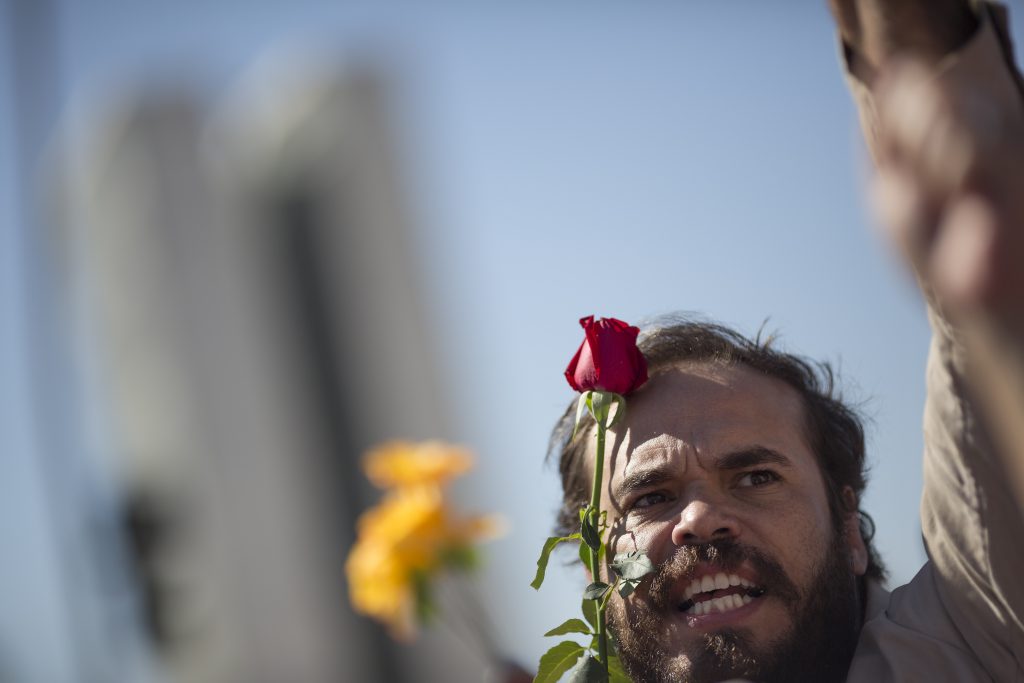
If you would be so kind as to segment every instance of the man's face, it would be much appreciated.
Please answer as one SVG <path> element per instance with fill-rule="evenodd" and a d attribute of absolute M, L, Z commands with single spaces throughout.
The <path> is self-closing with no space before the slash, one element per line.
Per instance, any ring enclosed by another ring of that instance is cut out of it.
<path fill-rule="evenodd" d="M 638 680 L 719 680 L 733 676 L 787 680 L 811 672 L 813 681 L 844 675 L 861 621 L 855 576 L 864 572 L 867 556 L 853 515 L 837 530 L 830 514 L 823 477 L 807 441 L 802 400 L 790 386 L 741 366 L 686 364 L 657 375 L 629 399 L 626 418 L 610 432 L 601 503 L 612 521 L 611 542 L 616 553 L 644 549 L 660 570 L 625 601 L 616 596 L 609 604 L 609 616 L 626 669 Z"/>

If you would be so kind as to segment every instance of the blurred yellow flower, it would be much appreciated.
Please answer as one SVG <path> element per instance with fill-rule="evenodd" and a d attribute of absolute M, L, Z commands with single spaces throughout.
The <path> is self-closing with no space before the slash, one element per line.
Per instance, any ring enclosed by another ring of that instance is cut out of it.
<path fill-rule="evenodd" d="M 378 487 L 383 488 L 431 484 L 440 485 L 468 471 L 473 466 L 473 457 L 467 450 L 438 441 L 418 443 L 395 441 L 381 445 L 368 453 L 364 461 L 364 469 L 368 478 Z"/>
<path fill-rule="evenodd" d="M 421 446 L 413 444 L 391 444 L 376 450 L 366 460 L 367 475 L 380 485 L 394 485 L 380 504 L 364 513 L 357 522 L 357 540 L 348 557 L 346 567 L 351 603 L 357 611 L 382 621 L 396 638 L 407 639 L 414 635 L 417 601 L 424 599 L 416 590 L 425 588 L 430 578 L 445 568 L 468 568 L 472 561 L 473 543 L 496 534 L 500 525 L 494 517 L 457 517 L 445 502 L 439 483 L 464 471 L 471 465 L 470 454 L 435 442 Z"/>

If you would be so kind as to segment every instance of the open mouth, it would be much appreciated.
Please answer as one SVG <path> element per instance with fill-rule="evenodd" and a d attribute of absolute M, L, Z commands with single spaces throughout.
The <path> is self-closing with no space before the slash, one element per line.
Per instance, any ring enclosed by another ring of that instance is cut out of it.
<path fill-rule="evenodd" d="M 765 591 L 763 587 L 757 586 L 748 580 L 737 575 L 721 572 L 693 579 L 683 594 L 683 600 L 678 606 L 679 611 L 691 616 L 699 616 L 712 613 L 722 613 L 745 606 L 764 595 Z"/>

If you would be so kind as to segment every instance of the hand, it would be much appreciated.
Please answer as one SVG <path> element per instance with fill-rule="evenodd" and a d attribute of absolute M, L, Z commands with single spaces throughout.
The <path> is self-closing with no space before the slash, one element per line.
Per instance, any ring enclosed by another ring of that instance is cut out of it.
<path fill-rule="evenodd" d="M 967 0 L 829 0 L 830 7 L 843 40 L 873 71 L 881 68 L 894 57 L 910 55 L 927 63 L 933 63 L 963 45 L 977 27 L 977 22 Z"/>
<path fill-rule="evenodd" d="M 963 316 L 985 315 L 1024 342 L 1024 125 L 1019 106 L 1008 108 L 983 97 L 971 83 L 932 79 L 920 64 L 893 65 L 878 89 L 879 123 L 879 170 L 874 195 L 885 227 L 921 281 L 943 307 Z"/>

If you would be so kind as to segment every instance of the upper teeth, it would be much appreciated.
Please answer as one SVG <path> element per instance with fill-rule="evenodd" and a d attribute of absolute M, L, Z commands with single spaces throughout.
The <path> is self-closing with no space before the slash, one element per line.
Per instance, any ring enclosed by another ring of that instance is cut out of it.
<path fill-rule="evenodd" d="M 742 578 L 735 574 L 726 574 L 721 572 L 714 575 L 706 575 L 701 578 L 694 579 L 686 589 L 684 595 L 684 599 L 689 600 L 695 593 L 708 592 L 715 590 L 725 589 L 734 586 L 753 587 L 752 583 Z"/>

